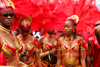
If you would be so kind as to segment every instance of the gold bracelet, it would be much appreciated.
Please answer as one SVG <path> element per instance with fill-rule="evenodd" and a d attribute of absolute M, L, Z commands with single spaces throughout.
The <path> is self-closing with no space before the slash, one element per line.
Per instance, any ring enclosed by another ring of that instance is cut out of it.
<path fill-rule="evenodd" d="M 58 48 L 58 50 L 63 50 L 60 48 Z"/>
<path fill-rule="evenodd" d="M 85 48 L 80 48 L 80 50 L 85 50 Z"/>
<path fill-rule="evenodd" d="M 41 50 L 37 49 L 36 48 L 36 52 L 39 52 Z"/>

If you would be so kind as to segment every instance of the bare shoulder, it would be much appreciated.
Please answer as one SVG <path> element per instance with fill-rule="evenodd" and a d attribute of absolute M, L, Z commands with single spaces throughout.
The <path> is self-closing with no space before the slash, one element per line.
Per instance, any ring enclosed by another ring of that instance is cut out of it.
<path fill-rule="evenodd" d="M 42 41 L 43 40 L 45 36 L 43 36 L 39 38 L 38 41 Z"/>
<path fill-rule="evenodd" d="M 82 43 L 86 41 L 82 38 L 84 37 L 78 36 L 76 36 L 76 40 L 80 43 Z"/>
<path fill-rule="evenodd" d="M 64 38 L 64 37 L 65 36 L 61 37 L 57 40 L 61 42 Z"/>
<path fill-rule="evenodd" d="M 54 35 L 55 39 L 58 40 L 58 36 L 56 35 Z"/>

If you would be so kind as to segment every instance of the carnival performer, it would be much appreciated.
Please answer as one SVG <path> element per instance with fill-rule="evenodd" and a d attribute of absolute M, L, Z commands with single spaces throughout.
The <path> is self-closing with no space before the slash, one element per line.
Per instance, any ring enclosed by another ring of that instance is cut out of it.
<path fill-rule="evenodd" d="M 55 67 L 55 65 L 57 61 L 57 41 L 58 37 L 55 35 L 54 34 L 54 30 L 52 29 L 48 29 L 46 34 L 39 39 L 39 44 L 41 44 L 42 48 L 42 53 L 41 51 L 40 56 L 42 60 L 42 66 L 45 67 Z"/>
<path fill-rule="evenodd" d="M 100 67 L 100 56 L 99 58 L 100 54 L 100 44 L 99 46 L 100 42 L 100 21 L 98 21 L 93 25 L 96 26 L 94 30 L 95 36 L 92 36 L 92 37 L 88 39 L 88 52 L 87 63 L 87 67 L 90 67 L 91 66 L 92 56 L 93 58 L 93 67 Z"/>
<path fill-rule="evenodd" d="M 19 54 L 20 61 L 20 65 L 23 67 L 23 66 L 32 67 L 38 67 L 36 66 L 41 67 L 40 63 L 41 64 L 39 52 L 40 54 L 40 52 L 38 48 L 38 45 L 35 44 L 37 40 L 38 39 L 36 39 L 31 35 L 29 33 L 31 28 L 31 24 L 32 20 L 30 16 L 26 15 L 24 16 L 23 16 L 19 23 L 19 26 L 21 34 L 18 35 L 17 38 L 20 44 L 22 45 L 23 49 L 22 53 Z"/>
<path fill-rule="evenodd" d="M 1 0 L 3 1 L 0 0 L 0 65 L 3 66 L 15 66 L 20 67 L 19 63 L 19 59 L 17 50 L 21 49 L 19 44 L 15 35 L 12 31 L 11 28 L 12 23 L 13 25 L 14 19 L 14 14 L 15 16 L 14 11 L 14 5 L 11 0 Z"/>
<path fill-rule="evenodd" d="M 83 45 L 83 38 L 77 35 L 76 34 L 76 26 L 79 19 L 77 15 L 72 15 L 72 16 L 67 18 L 64 24 L 64 28 L 65 34 L 63 37 L 59 38 L 58 43 L 58 52 L 57 63 L 57 67 L 61 67 L 60 66 L 61 63 L 62 67 L 81 67 L 79 66 L 84 67 L 86 67 L 85 62 L 85 55 Z M 81 64 L 79 64 L 79 59 L 78 59 L 80 56 L 80 60 Z"/>

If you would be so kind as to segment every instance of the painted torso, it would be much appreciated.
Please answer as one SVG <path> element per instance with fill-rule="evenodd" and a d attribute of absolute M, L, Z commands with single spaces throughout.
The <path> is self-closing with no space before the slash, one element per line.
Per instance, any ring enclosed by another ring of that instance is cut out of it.
<path fill-rule="evenodd" d="M 55 36 L 56 35 L 52 36 L 53 37 L 48 39 L 45 35 L 43 39 L 43 44 L 42 48 L 43 52 L 45 52 L 53 49 L 53 48 L 57 49 L 57 40 Z M 56 64 L 57 58 L 57 52 L 56 54 L 47 56 L 42 59 L 50 64 Z"/>
<path fill-rule="evenodd" d="M 24 59 L 23 58 L 19 60 L 27 64 L 29 64 L 33 62 L 35 53 L 35 50 L 34 37 L 30 35 L 27 35 L 29 36 L 25 39 L 24 40 L 21 34 L 18 36 L 17 37 L 17 38 L 19 42 L 23 47 L 23 51 L 21 52 L 25 52 L 25 50 L 27 50 L 29 55 L 29 60 L 27 61 Z"/>
<path fill-rule="evenodd" d="M 7 32 L 9 31 L 5 32 L 6 30 L 2 27 L 0 25 L 0 36 L 1 42 L 0 40 L 1 43 L 1 47 L 2 45 L 1 50 L 5 53 L 6 57 L 6 61 L 8 66 L 19 66 L 18 60 L 19 62 L 17 51 L 15 50 L 19 50 L 20 46 L 17 40 L 17 38 L 16 38 L 14 33 L 12 32 Z M 15 63 L 16 63 L 16 64 L 15 65 Z"/>
<path fill-rule="evenodd" d="M 67 66 L 68 67 L 72 66 L 71 67 L 79 65 L 79 58 L 78 60 L 79 54 L 79 49 L 81 40 L 80 37 L 77 36 L 76 39 L 73 40 L 71 44 L 69 44 L 69 42 L 65 40 L 65 38 L 63 36 L 61 43 L 62 57 L 62 61 L 61 61 L 63 66 L 66 67 Z"/>

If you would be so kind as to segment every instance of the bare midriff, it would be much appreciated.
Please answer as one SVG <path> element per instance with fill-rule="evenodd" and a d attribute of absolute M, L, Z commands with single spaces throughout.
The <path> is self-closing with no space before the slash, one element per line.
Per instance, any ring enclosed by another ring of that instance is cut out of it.
<path fill-rule="evenodd" d="M 61 54 L 65 56 L 62 57 L 62 61 L 61 62 L 63 67 L 78 67 L 79 65 L 78 53 L 74 53 L 66 52 L 68 53 L 63 53 Z"/>
<path fill-rule="evenodd" d="M 29 57 L 29 59 L 28 60 L 21 58 L 20 57 L 20 61 L 28 65 L 34 62 L 35 58 L 33 57 Z"/>
<path fill-rule="evenodd" d="M 34 51 L 35 51 L 35 48 L 32 47 L 35 47 L 33 42 L 34 42 L 34 38 L 31 35 L 28 35 L 28 37 L 26 39 L 23 39 L 23 38 L 21 34 L 18 36 L 18 39 L 21 45 L 22 44 L 23 47 L 23 52 L 25 52 L 25 50 L 30 51 L 32 49 L 32 51 L 31 52 L 28 52 L 28 55 L 29 55 L 29 59 L 26 60 L 26 58 L 25 58 L 26 56 L 22 57 L 20 59 L 21 62 L 25 63 L 25 64 L 30 65 L 31 63 L 35 62 L 35 57 L 34 57 L 35 56 L 35 52 Z M 33 49 L 32 48 L 33 48 Z M 24 59 L 23 59 L 24 58 Z"/>

